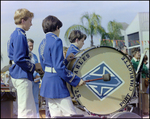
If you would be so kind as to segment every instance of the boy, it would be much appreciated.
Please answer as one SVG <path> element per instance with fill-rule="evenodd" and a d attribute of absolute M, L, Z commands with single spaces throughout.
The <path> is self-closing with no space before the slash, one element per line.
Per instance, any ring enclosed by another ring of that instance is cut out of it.
<path fill-rule="evenodd" d="M 78 53 L 84 44 L 84 39 L 85 41 L 87 36 L 80 31 L 78 30 L 73 30 L 70 34 L 69 38 L 68 38 L 71 44 L 69 48 L 67 50 L 66 56 L 67 58 L 69 54 L 72 53 L 75 55 Z M 68 84 L 68 88 L 70 92 L 70 96 L 71 96 L 73 102 L 76 102 L 73 95 L 72 94 L 70 87 L 71 88 Z"/>
<path fill-rule="evenodd" d="M 25 9 L 19 9 L 15 11 L 14 18 L 15 23 L 17 26 L 17 27 L 13 33 L 11 34 L 10 39 L 8 42 L 7 47 L 8 56 L 11 62 L 11 66 L 9 69 L 10 76 L 12 77 L 12 82 L 17 91 L 18 107 L 18 118 L 27 118 L 36 117 L 36 110 L 33 96 L 32 92 L 32 88 L 33 74 L 34 70 L 42 70 L 41 67 L 40 63 L 35 64 L 31 63 L 30 59 L 29 55 L 30 57 L 25 31 L 28 31 L 30 27 L 32 24 L 32 19 L 34 16 L 34 14 L 28 10 L 24 8 Z"/>
<path fill-rule="evenodd" d="M 33 76 L 34 77 L 34 81 L 32 81 L 32 85 L 33 95 L 35 102 L 37 114 L 37 118 L 40 118 L 39 113 L 39 90 L 40 76 L 36 71 L 34 71 Z M 38 59 L 36 55 L 32 52 L 34 43 L 35 42 L 31 39 L 29 38 L 27 39 L 28 43 L 29 49 L 31 53 L 31 62 L 35 64 L 38 63 Z"/>
<path fill-rule="evenodd" d="M 42 41 L 39 47 L 39 53 L 41 65 L 43 69 L 45 72 L 42 81 L 42 83 L 40 91 L 40 95 L 44 97 L 48 98 L 48 103 L 50 111 L 51 117 L 52 118 L 54 118 L 56 116 L 70 116 L 70 114 L 76 114 L 76 112 L 71 100 L 69 92 L 67 88 L 66 83 L 67 82 L 71 85 L 76 87 L 77 85 L 79 86 L 85 84 L 85 82 L 66 68 L 68 61 L 72 60 L 74 56 L 75 55 L 71 54 L 66 58 L 68 59 L 64 59 L 63 52 L 63 48 L 62 41 L 59 37 L 60 29 L 62 27 L 62 23 L 57 17 L 49 15 L 43 20 L 42 24 L 43 30 L 46 35 L 45 39 L 43 40 Z"/>
<path fill-rule="evenodd" d="M 142 107 L 141 106 L 140 105 L 140 109 L 142 108 L 143 111 L 144 116 L 145 115 L 149 114 L 149 105 L 148 94 L 145 94 L 146 93 L 146 89 L 147 89 L 145 85 L 145 81 L 144 83 L 146 76 L 147 73 L 148 75 L 148 69 L 145 64 L 144 62 L 142 69 L 142 82 L 139 83 L 141 84 L 140 87 L 142 84 L 142 91 L 145 93 L 143 94 L 142 95 Z M 140 49 L 135 48 L 132 52 L 133 56 L 133 57 L 131 61 L 135 70 L 136 71 L 138 67 L 141 54 L 140 53 Z M 141 95 L 139 95 L 139 102 L 140 104 L 141 105 Z"/>
<path fill-rule="evenodd" d="M 75 55 L 78 53 L 84 44 L 84 39 L 85 41 L 87 36 L 80 31 L 78 30 L 73 30 L 70 34 L 69 38 L 68 38 L 71 43 L 70 47 L 68 49 L 66 55 L 67 58 L 69 54 L 72 53 Z"/>
<path fill-rule="evenodd" d="M 128 51 L 126 45 L 124 45 L 120 47 L 120 49 L 129 59 L 130 61 L 132 58 L 129 54 L 128 56 Z"/>
<path fill-rule="evenodd" d="M 138 67 L 140 58 L 141 57 L 140 50 L 141 49 L 135 48 L 132 52 L 133 57 L 131 61 L 133 65 L 134 70 L 136 71 Z M 142 73 L 142 78 L 146 78 L 145 75 L 146 74 L 148 74 L 148 70 L 145 64 L 143 64 Z"/>

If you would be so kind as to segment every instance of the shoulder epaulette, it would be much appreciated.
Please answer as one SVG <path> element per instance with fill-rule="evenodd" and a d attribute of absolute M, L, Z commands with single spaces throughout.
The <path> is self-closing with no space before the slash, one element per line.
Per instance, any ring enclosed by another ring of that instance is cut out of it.
<path fill-rule="evenodd" d="M 55 35 L 52 35 L 52 38 L 53 36 L 56 40 L 57 39 Z"/>
<path fill-rule="evenodd" d="M 20 32 L 25 36 L 27 35 L 19 29 L 18 31 Z"/>
<path fill-rule="evenodd" d="M 72 48 L 78 51 L 80 50 L 76 48 L 77 47 L 71 46 Z"/>

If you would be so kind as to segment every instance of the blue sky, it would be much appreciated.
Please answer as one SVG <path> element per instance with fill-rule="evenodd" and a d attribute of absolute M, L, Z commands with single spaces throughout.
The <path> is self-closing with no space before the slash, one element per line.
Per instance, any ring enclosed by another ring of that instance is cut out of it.
<path fill-rule="evenodd" d="M 105 29 L 107 32 L 107 25 L 109 21 L 111 21 L 115 20 L 118 22 L 125 22 L 129 24 L 130 24 L 137 14 L 139 12 L 149 12 L 149 1 L 1 1 L 1 53 L 3 57 L 3 60 L 1 60 L 1 68 L 6 65 L 8 64 L 9 60 L 7 56 L 7 41 L 8 41 L 11 34 L 15 28 L 17 26 L 15 26 L 13 17 L 16 10 L 20 8 L 25 8 L 29 10 L 34 13 L 34 17 L 32 21 L 33 25 L 34 26 L 31 26 L 30 30 L 26 32 L 27 36 L 27 38 L 31 38 L 35 41 L 34 46 L 33 52 L 38 56 L 38 48 L 39 44 L 41 41 L 45 36 L 45 35 L 42 29 L 42 20 L 49 15 L 53 15 L 60 19 L 62 21 L 63 25 L 61 29 L 60 30 L 60 36 L 58 36 L 62 39 L 64 47 L 65 46 L 70 46 L 66 44 L 66 43 L 64 39 L 64 35 L 66 31 L 71 25 L 76 24 L 81 24 L 80 19 L 83 14 L 87 12 L 90 14 L 94 12 L 102 17 L 101 24 Z M 90 47 L 90 37 L 88 37 L 85 42 L 83 49 L 89 47 Z M 94 45 L 99 45 L 100 43 L 99 42 L 100 36 L 96 36 L 98 37 L 94 37 Z"/>

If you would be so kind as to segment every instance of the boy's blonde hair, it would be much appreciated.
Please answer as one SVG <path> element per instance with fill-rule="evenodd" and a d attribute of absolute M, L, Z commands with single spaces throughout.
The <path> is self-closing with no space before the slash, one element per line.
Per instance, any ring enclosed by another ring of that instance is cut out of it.
<path fill-rule="evenodd" d="M 29 18 L 31 17 L 32 19 L 34 16 L 34 14 L 28 10 L 24 8 L 23 9 L 19 9 L 15 11 L 14 18 L 15 23 L 16 25 L 21 24 L 21 20 L 24 19 L 25 21 Z"/>

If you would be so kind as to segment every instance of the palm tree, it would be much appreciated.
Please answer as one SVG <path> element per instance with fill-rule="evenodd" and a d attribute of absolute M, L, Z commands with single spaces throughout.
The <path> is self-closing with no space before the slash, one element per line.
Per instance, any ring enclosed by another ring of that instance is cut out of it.
<path fill-rule="evenodd" d="M 94 13 L 92 14 L 86 13 L 80 18 L 82 25 L 73 25 L 68 28 L 66 32 L 64 37 L 67 44 L 68 44 L 68 37 L 71 32 L 71 31 L 75 30 L 79 30 L 85 33 L 86 35 L 91 37 L 91 45 L 92 47 L 94 43 L 93 42 L 93 36 L 99 34 L 100 34 L 102 37 L 104 33 L 105 35 L 105 31 L 104 29 L 101 25 L 101 16 Z M 86 19 L 86 23 L 85 21 Z"/>
<path fill-rule="evenodd" d="M 109 41 L 112 40 L 121 40 L 122 39 L 121 34 L 121 30 L 119 30 L 123 28 L 122 25 L 123 24 L 118 23 L 114 20 L 109 22 L 107 27 L 108 29 L 108 33 L 106 33 L 103 35 L 111 40 L 107 41 L 107 40 L 101 42 L 101 45 L 109 46 L 113 46 L 112 42 Z"/>
<path fill-rule="evenodd" d="M 108 29 L 109 38 L 113 40 L 121 40 L 121 30 L 119 30 L 123 28 L 122 25 L 123 24 L 118 23 L 114 20 L 109 22 L 107 27 Z"/>

